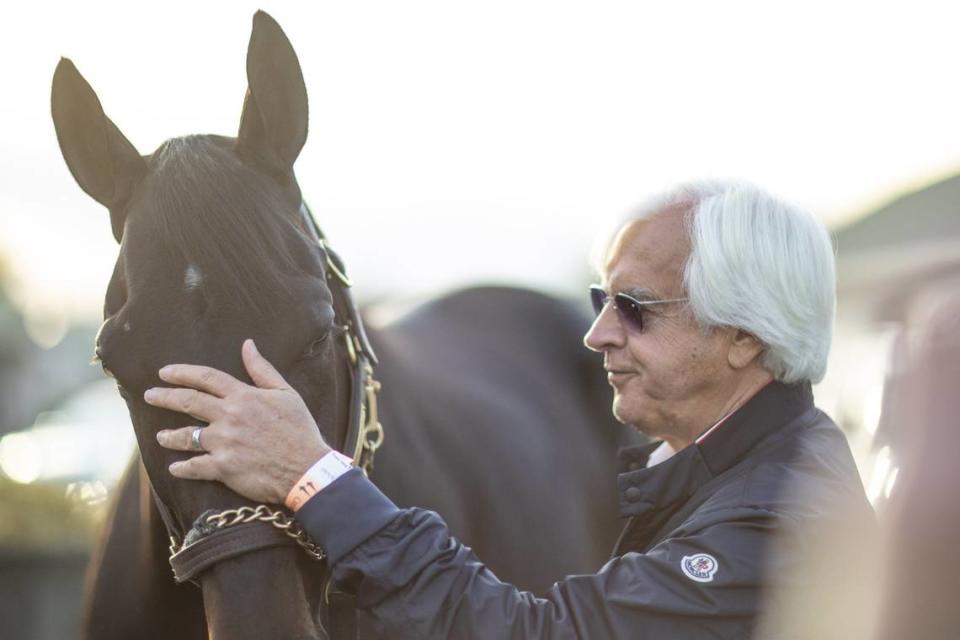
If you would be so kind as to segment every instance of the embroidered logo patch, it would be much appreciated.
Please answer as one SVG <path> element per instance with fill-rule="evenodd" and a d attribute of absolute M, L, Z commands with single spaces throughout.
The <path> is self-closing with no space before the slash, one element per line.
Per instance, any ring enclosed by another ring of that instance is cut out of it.
<path fill-rule="evenodd" d="M 711 582 L 713 579 L 718 569 L 718 565 L 717 561 L 711 554 L 700 553 L 690 556 L 684 556 L 681 561 L 681 568 L 685 575 L 691 579 L 698 582 Z"/>

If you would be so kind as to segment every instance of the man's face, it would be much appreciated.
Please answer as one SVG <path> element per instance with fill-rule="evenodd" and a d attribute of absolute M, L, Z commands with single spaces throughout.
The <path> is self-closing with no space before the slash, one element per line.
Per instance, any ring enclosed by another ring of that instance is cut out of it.
<path fill-rule="evenodd" d="M 603 353 L 609 381 L 614 390 L 613 413 L 621 422 L 634 425 L 648 436 L 665 439 L 676 448 L 684 446 L 723 416 L 719 415 L 732 391 L 732 369 L 726 361 L 732 331 L 719 329 L 703 332 L 684 302 L 645 306 L 643 330 L 639 331 L 623 322 L 612 304 L 607 304 L 585 337 L 586 347 Z M 639 300 L 662 300 L 687 297 L 682 285 L 683 268 L 691 247 L 682 212 L 668 211 L 628 224 L 620 231 L 609 252 L 603 274 L 602 285 L 609 295 L 625 293 Z"/>

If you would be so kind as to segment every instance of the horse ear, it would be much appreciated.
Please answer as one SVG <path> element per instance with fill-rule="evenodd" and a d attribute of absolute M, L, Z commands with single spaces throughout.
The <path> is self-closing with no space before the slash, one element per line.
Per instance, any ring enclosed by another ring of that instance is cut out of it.
<path fill-rule="evenodd" d="M 241 154 L 266 164 L 266 168 L 278 177 L 285 180 L 292 176 L 292 168 L 306 140 L 308 120 L 308 107 L 306 90 L 299 62 L 290 42 L 276 21 L 265 12 L 259 10 L 253 17 L 253 26 L 247 54 L 247 71 L 248 85 L 238 135 L 238 148 Z"/>
<path fill-rule="evenodd" d="M 95 93 L 70 60 L 62 57 L 56 68 L 53 79 L 51 100 L 52 114 L 60 148 L 67 165 L 78 184 L 88 194 L 110 210 L 113 235 L 119 243 L 125 219 L 125 206 L 134 189 L 146 172 L 146 161 L 105 114 Z"/>

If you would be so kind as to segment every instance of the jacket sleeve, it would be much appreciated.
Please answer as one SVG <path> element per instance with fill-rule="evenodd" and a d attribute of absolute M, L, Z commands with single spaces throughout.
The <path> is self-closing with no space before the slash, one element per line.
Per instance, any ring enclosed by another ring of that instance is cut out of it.
<path fill-rule="evenodd" d="M 644 554 L 629 553 L 611 560 L 595 574 L 566 577 L 539 597 L 502 582 L 467 547 L 455 540 L 438 514 L 418 509 L 398 509 L 357 471 L 350 471 L 311 499 L 296 515 L 307 531 L 327 551 L 336 581 L 356 594 L 359 608 L 369 610 L 387 638 L 527 639 L 622 638 L 730 638 L 747 636 L 756 614 L 763 571 L 760 548 L 766 546 L 779 524 L 777 515 L 762 509 L 726 509 L 698 515 L 696 528 L 661 543 Z"/>

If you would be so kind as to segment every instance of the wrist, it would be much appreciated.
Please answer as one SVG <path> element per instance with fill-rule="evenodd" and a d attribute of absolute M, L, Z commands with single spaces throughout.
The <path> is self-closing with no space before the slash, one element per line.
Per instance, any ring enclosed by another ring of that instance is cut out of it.
<path fill-rule="evenodd" d="M 352 468 L 352 460 L 347 456 L 329 448 L 325 448 L 325 452 L 311 465 L 291 487 L 284 500 L 284 505 L 295 512 L 313 496 Z"/>

